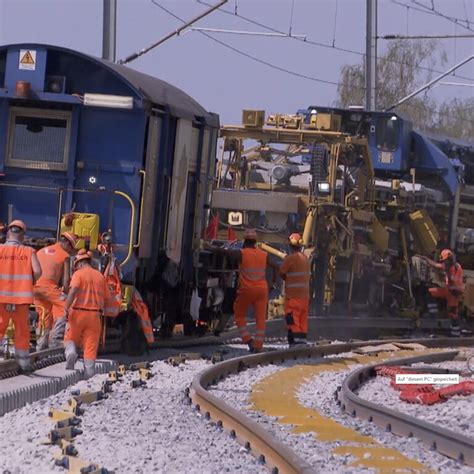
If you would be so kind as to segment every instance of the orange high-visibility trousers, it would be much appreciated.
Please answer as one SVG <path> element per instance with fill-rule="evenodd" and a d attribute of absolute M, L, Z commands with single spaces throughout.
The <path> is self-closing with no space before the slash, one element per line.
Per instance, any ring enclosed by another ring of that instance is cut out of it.
<path fill-rule="evenodd" d="M 286 315 L 291 315 L 293 320 L 293 324 L 288 324 L 288 328 L 293 334 L 294 340 L 301 339 L 305 339 L 307 335 L 308 325 L 309 299 L 305 298 L 286 298 L 284 307 Z"/>
<path fill-rule="evenodd" d="M 459 296 L 454 295 L 446 288 L 436 287 L 427 289 L 433 298 L 441 299 L 445 299 L 447 303 L 448 312 L 448 316 L 453 319 L 458 319 L 458 307 L 460 299 Z"/>
<path fill-rule="evenodd" d="M 262 348 L 264 339 L 268 299 L 268 288 L 263 288 L 256 287 L 252 288 L 239 289 L 237 295 L 234 305 L 235 322 L 239 330 L 239 333 L 244 343 L 248 343 L 252 339 L 246 323 L 246 317 L 247 311 L 252 305 L 254 309 L 256 324 L 256 331 L 253 346 L 258 349 Z"/>
<path fill-rule="evenodd" d="M 34 303 L 37 312 L 40 317 L 44 313 L 44 329 L 51 329 L 56 320 L 64 315 L 65 309 L 65 299 L 63 293 L 58 287 L 50 286 L 34 287 Z"/>
<path fill-rule="evenodd" d="M 76 347 L 82 347 L 83 349 L 84 360 L 95 361 L 100 340 L 102 326 L 100 313 L 95 311 L 90 311 L 76 310 L 72 309 L 69 313 L 68 321 L 68 325 L 64 339 L 65 343 L 69 341 L 73 341 Z"/>
<path fill-rule="evenodd" d="M 14 310 L 10 312 L 6 309 L 7 304 L 3 303 L 0 303 L 0 340 L 5 335 L 10 319 L 13 319 L 14 329 L 14 341 L 15 349 L 21 351 L 29 351 L 29 346 L 30 336 L 28 316 L 29 304 L 16 304 Z"/>

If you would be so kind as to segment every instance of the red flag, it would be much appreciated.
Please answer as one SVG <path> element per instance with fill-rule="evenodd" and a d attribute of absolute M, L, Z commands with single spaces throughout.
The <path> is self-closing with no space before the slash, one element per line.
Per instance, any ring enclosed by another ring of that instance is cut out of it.
<path fill-rule="evenodd" d="M 232 241 L 238 240 L 237 239 L 237 237 L 232 227 L 230 226 L 228 226 L 227 233 L 227 240 Z"/>
<path fill-rule="evenodd" d="M 218 228 L 218 217 L 216 214 L 215 217 L 214 215 L 210 221 L 210 222 L 205 231 L 205 239 L 208 240 L 212 240 L 217 238 Z"/>

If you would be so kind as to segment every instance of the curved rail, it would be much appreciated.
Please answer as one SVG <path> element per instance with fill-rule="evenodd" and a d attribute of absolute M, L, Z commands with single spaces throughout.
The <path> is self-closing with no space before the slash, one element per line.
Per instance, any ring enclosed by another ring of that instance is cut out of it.
<path fill-rule="evenodd" d="M 259 365 L 278 364 L 284 361 L 335 355 L 368 345 L 381 345 L 390 342 L 402 342 L 419 343 L 431 348 L 443 348 L 457 346 L 474 346 L 474 338 L 447 338 L 433 339 L 396 339 L 389 341 L 370 341 L 302 347 L 267 352 L 230 359 L 215 365 L 195 376 L 190 386 L 189 395 L 196 408 L 208 418 L 212 419 L 226 430 L 263 462 L 272 468 L 274 473 L 309 473 L 314 471 L 310 466 L 287 446 L 282 443 L 275 437 L 264 430 L 255 422 L 223 401 L 208 392 L 207 388 L 214 385 L 228 376 Z"/>
<path fill-rule="evenodd" d="M 359 397 L 355 392 L 366 382 L 376 376 L 375 367 L 381 364 L 373 364 L 355 370 L 346 378 L 337 394 L 338 403 L 342 405 L 342 409 L 354 416 L 373 422 L 377 425 L 398 435 L 408 437 L 414 436 L 433 449 L 451 458 L 459 460 L 470 466 L 474 466 L 474 439 L 459 433 L 448 430 L 438 425 L 424 421 L 414 417 L 380 405 Z M 457 355 L 457 351 L 426 355 L 410 358 L 406 358 L 384 362 L 383 365 L 408 365 L 420 362 L 437 362 L 452 359 Z"/>

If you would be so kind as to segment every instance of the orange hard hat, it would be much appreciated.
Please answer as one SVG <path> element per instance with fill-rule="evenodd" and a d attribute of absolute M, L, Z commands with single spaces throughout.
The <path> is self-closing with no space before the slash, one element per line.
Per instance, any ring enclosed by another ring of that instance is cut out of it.
<path fill-rule="evenodd" d="M 13 227 L 17 227 L 21 229 L 24 232 L 26 232 L 27 228 L 25 224 L 22 220 L 14 220 L 9 223 L 8 228 L 9 229 Z"/>
<path fill-rule="evenodd" d="M 244 235 L 244 240 L 257 240 L 257 234 L 255 230 L 256 229 L 246 229 Z"/>
<path fill-rule="evenodd" d="M 84 260 L 91 259 L 92 257 L 92 253 L 81 248 L 75 257 L 74 262 L 74 266 L 76 266 L 79 262 Z"/>
<path fill-rule="evenodd" d="M 302 239 L 300 234 L 298 233 L 292 233 L 289 237 L 290 244 L 294 246 L 302 245 L 301 244 Z"/>
<path fill-rule="evenodd" d="M 445 261 L 449 259 L 451 257 L 453 257 L 453 253 L 452 251 L 448 249 L 445 249 L 441 251 L 439 259 L 441 261 Z"/>
<path fill-rule="evenodd" d="M 74 234 L 70 232 L 64 231 L 66 232 L 62 232 L 60 236 L 61 237 L 65 238 L 70 244 L 74 249 L 76 245 L 78 240 L 78 237 Z"/>

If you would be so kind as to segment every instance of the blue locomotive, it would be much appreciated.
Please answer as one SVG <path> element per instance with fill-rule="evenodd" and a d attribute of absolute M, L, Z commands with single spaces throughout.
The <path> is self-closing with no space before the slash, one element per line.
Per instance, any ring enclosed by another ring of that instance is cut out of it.
<path fill-rule="evenodd" d="M 196 270 L 199 266 L 198 244 L 207 220 L 215 171 L 216 146 L 219 126 L 219 116 L 208 112 L 187 94 L 170 84 L 132 69 L 61 47 L 38 44 L 17 44 L 0 47 L 0 222 L 6 223 L 12 219 L 23 219 L 29 227 L 28 235 L 32 244 L 42 246 L 56 238 L 62 228 L 70 228 L 82 238 L 81 245 L 94 249 L 100 244 L 100 235 L 106 232 L 107 242 L 113 241 L 115 253 L 120 263 L 124 282 L 136 286 L 146 294 L 153 313 L 182 312 L 192 290 L 197 285 Z M 171 300 L 172 308 L 166 308 L 166 302 Z"/>

